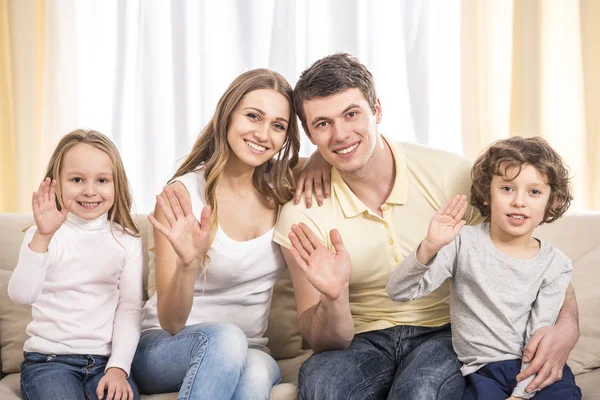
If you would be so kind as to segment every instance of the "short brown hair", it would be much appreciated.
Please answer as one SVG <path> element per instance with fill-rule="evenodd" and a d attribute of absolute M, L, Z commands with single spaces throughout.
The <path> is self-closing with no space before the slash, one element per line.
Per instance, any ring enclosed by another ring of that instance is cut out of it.
<path fill-rule="evenodd" d="M 471 189 L 471 204 L 479 210 L 482 216 L 486 217 L 486 221 L 490 220 L 491 209 L 490 204 L 490 187 L 493 176 L 507 177 L 507 170 L 514 167 L 519 168 L 518 173 L 509 180 L 517 178 L 524 164 L 530 164 L 545 176 L 551 189 L 543 220 L 540 224 L 553 222 L 559 218 L 567 211 L 573 198 L 569 180 L 569 170 L 561 157 L 549 144 L 546 140 L 540 137 L 525 138 L 521 137 L 514 137 L 507 139 L 499 140 L 491 144 L 476 160 L 471 171 L 472 184 Z"/>
<path fill-rule="evenodd" d="M 294 89 L 294 103 L 297 114 L 307 134 L 309 134 L 303 103 L 316 97 L 325 97 L 351 89 L 358 88 L 364 95 L 373 113 L 376 113 L 377 98 L 373 76 L 369 70 L 352 55 L 345 53 L 338 53 L 322 58 L 314 63 L 302 73 Z"/>

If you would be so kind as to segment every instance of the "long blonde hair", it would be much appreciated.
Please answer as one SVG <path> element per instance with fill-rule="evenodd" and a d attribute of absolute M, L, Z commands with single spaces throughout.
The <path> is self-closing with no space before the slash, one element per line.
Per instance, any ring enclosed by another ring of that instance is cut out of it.
<path fill-rule="evenodd" d="M 77 129 L 64 136 L 59 142 L 50 159 L 45 176 L 52 180 L 56 179 L 57 183 L 56 200 L 57 208 L 61 211 L 63 204 L 62 193 L 60 180 L 60 176 L 63 158 L 68 151 L 76 144 L 83 143 L 90 145 L 102 151 L 108 155 L 112 162 L 115 197 L 114 203 L 108 212 L 108 218 L 110 222 L 111 232 L 113 227 L 114 222 L 118 223 L 127 233 L 133 236 L 139 236 L 139 230 L 132 218 L 130 212 L 132 204 L 132 197 L 130 187 L 120 155 L 118 149 L 110 139 L 101 133 L 93 130 L 89 130 Z"/>
<path fill-rule="evenodd" d="M 279 204 L 284 204 L 293 197 L 295 185 L 292 169 L 298 162 L 298 154 L 300 146 L 300 140 L 293 99 L 293 90 L 285 78 L 276 72 L 266 69 L 255 69 L 242 74 L 233 81 L 219 100 L 214 114 L 211 120 L 204 128 L 197 139 L 191 151 L 169 182 L 187 173 L 203 168 L 206 180 L 205 197 L 207 204 L 211 207 L 210 226 L 210 243 L 212 244 L 218 226 L 216 189 L 230 156 L 230 149 L 227 139 L 227 133 L 231 116 L 241 100 L 245 95 L 255 90 L 264 89 L 271 89 L 283 95 L 288 101 L 290 108 L 290 116 L 285 141 L 276 159 L 267 162 L 255 168 L 252 180 L 253 186 L 266 198 Z"/>

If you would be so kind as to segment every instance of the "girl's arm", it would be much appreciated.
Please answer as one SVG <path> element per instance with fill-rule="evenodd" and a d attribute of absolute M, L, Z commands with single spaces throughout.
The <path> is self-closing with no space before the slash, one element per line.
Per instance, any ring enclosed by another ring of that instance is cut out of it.
<path fill-rule="evenodd" d="M 119 367 L 129 376 L 131 363 L 136 350 L 140 335 L 143 282 L 143 248 L 141 238 L 133 238 L 128 248 L 124 266 L 119 277 L 119 298 L 114 319 L 112 345 L 112 352 L 107 364 L 106 368 Z"/>
<path fill-rule="evenodd" d="M 27 231 L 22 244 L 19 256 L 19 260 L 9 282 L 8 293 L 12 301 L 19 304 L 31 305 L 39 298 L 45 278 L 46 272 L 52 258 L 49 254 L 49 248 L 54 255 L 56 251 L 56 241 L 52 238 L 65 221 L 72 201 L 67 200 L 60 211 L 56 207 L 56 190 L 57 184 L 56 180 L 51 181 L 48 177 L 40 185 L 38 189 L 32 196 L 32 210 L 36 225 Z M 54 249 L 50 249 L 52 241 Z"/>
<path fill-rule="evenodd" d="M 194 288 L 196 277 L 202 266 L 203 259 L 208 250 L 209 238 L 209 224 L 210 208 L 204 207 L 199 222 L 193 214 L 189 194 L 183 184 L 179 182 L 175 182 L 164 189 L 162 194 L 158 196 L 154 216 L 148 216 L 154 228 L 156 259 L 156 280 L 158 317 L 161 328 L 174 335 L 184 328 L 193 304 Z"/>

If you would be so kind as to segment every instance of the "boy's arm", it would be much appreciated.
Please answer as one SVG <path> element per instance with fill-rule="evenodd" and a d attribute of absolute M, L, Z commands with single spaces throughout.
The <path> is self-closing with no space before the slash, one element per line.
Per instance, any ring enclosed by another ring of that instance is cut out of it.
<path fill-rule="evenodd" d="M 113 368 L 120 368 L 129 376 L 131 364 L 136 350 L 140 335 L 141 325 L 141 319 L 143 267 L 142 242 L 141 238 L 133 238 L 130 244 L 123 269 L 120 275 L 118 288 L 119 296 L 118 304 L 115 313 L 113 329 L 112 346 L 112 352 L 107 364 L 106 369 Z"/>
<path fill-rule="evenodd" d="M 425 240 L 421 243 L 417 250 L 412 252 L 390 275 L 386 286 L 386 290 L 389 296 L 395 301 L 410 301 L 425 296 L 435 290 L 447 279 L 453 276 L 459 245 L 460 235 L 455 240 L 438 251 L 436 247 L 431 245 Z"/>
<path fill-rule="evenodd" d="M 538 293 L 537 299 L 533 305 L 530 318 L 527 325 L 526 337 L 527 348 L 531 342 L 536 331 L 541 328 L 553 326 L 557 320 L 557 315 L 559 310 L 565 299 L 565 292 L 571 279 L 572 266 L 569 262 L 558 275 L 550 281 L 544 282 Z M 523 398 L 530 398 L 534 396 L 536 391 L 560 379 L 564 363 L 561 364 L 556 372 L 556 379 L 545 385 L 539 386 L 547 380 L 548 375 L 540 376 L 534 372 L 528 375 L 525 379 L 519 380 L 513 392 L 512 396 Z M 520 375 L 531 366 L 536 367 L 533 363 L 536 362 L 535 359 L 530 363 L 524 352 Z M 534 382 L 539 377 L 538 383 Z M 549 367 L 551 372 L 553 368 Z"/>

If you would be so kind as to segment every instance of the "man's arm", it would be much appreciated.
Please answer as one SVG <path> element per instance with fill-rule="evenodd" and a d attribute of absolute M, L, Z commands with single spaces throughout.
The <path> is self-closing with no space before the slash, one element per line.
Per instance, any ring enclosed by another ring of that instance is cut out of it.
<path fill-rule="evenodd" d="M 336 300 L 330 300 L 314 288 L 306 278 L 287 248 L 282 247 L 282 251 L 290 272 L 293 284 L 297 307 L 299 330 L 304 339 L 308 342 L 315 353 L 329 350 L 344 349 L 348 347 L 354 336 L 354 327 L 349 305 L 348 288 L 346 288 Z"/>
<path fill-rule="evenodd" d="M 517 381 L 523 380 L 536 373 L 536 377 L 528 386 L 526 390 L 529 392 L 536 389 L 541 389 L 561 379 L 563 368 L 566 363 L 571 351 L 575 346 L 579 338 L 578 309 L 574 289 L 570 283 L 565 294 L 564 302 L 554 326 L 548 326 L 538 329 L 532 337 L 524 350 L 523 361 L 531 362 L 530 366 L 517 376 Z"/>

